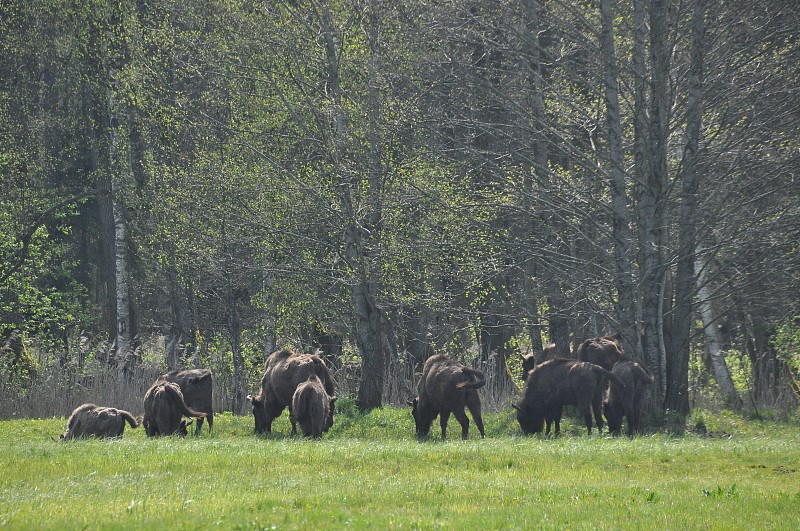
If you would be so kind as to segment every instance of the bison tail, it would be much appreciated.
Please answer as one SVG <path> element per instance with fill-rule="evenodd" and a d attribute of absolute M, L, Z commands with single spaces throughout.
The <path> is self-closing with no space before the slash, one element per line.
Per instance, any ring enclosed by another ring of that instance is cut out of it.
<path fill-rule="evenodd" d="M 649 374 L 647 370 L 636 362 L 633 366 L 633 370 L 638 379 L 648 384 L 652 384 L 655 380 L 653 376 Z"/>
<path fill-rule="evenodd" d="M 181 412 L 185 416 L 189 417 L 204 418 L 206 415 L 206 413 L 196 411 L 188 407 L 185 402 L 182 393 L 173 386 L 167 385 L 164 389 L 169 393 L 178 404 Z"/>
<path fill-rule="evenodd" d="M 613 372 L 609 371 L 602 367 L 593 363 L 593 367 L 592 368 L 595 372 L 603 377 L 608 379 L 616 385 L 623 389 L 627 387 L 625 383 L 616 376 Z"/>
<path fill-rule="evenodd" d="M 128 412 L 120 409 L 120 415 L 127 421 L 131 428 L 136 428 L 140 425 L 141 421 L 141 417 L 138 419 Z"/>
<path fill-rule="evenodd" d="M 461 382 L 456 385 L 456 388 L 460 389 L 464 388 L 469 389 L 477 389 L 483 387 L 486 383 L 486 378 L 484 374 L 480 371 L 473 369 L 464 367 L 462 371 L 471 377 L 471 381 Z"/>

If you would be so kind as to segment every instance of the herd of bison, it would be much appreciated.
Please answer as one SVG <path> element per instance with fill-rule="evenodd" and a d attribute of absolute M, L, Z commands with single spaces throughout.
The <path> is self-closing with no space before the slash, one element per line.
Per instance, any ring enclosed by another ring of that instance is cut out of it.
<path fill-rule="evenodd" d="M 585 340 L 577 349 L 578 359 L 558 358 L 535 360 L 531 354 L 522 358 L 522 365 L 525 384 L 520 397 L 513 405 L 519 425 L 524 433 L 540 433 L 546 426 L 545 435 L 550 435 L 552 424 L 558 436 L 564 405 L 576 406 L 590 435 L 594 418 L 598 431 L 602 430 L 604 415 L 612 434 L 619 434 L 626 417 L 629 436 L 641 429 L 641 415 L 648 386 L 653 383 L 653 377 L 641 363 L 626 357 L 617 334 Z M 201 432 L 204 419 L 208 421 L 209 432 L 213 428 L 212 373 L 208 368 L 173 372 L 160 376 L 144 394 L 144 414 L 137 418 L 124 410 L 84 403 L 73 411 L 62 439 L 85 437 L 120 437 L 127 423 L 133 428 L 143 425 L 148 437 L 177 434 L 185 436 L 192 417 L 196 419 L 196 435 Z M 247 397 L 252 405 L 256 433 L 269 433 L 274 420 L 288 407 L 292 433 L 296 435 L 298 423 L 304 436 L 318 438 L 332 426 L 335 409 L 334 382 L 321 356 L 294 352 L 285 348 L 271 354 L 267 359 L 259 393 Z M 444 355 L 434 355 L 425 362 L 414 399 L 410 403 L 418 437 L 427 436 L 435 419 L 439 416 L 443 440 L 451 412 L 461 425 L 463 439 L 468 438 L 469 422 L 464 409 L 469 410 L 483 439 L 485 435 L 478 389 L 487 383 L 484 374 Z"/>

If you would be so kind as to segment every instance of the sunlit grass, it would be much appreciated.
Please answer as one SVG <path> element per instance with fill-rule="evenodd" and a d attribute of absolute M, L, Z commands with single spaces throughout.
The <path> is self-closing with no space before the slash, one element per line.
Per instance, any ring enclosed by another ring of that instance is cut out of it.
<path fill-rule="evenodd" d="M 318 442 L 291 437 L 285 413 L 274 425 L 275 432 L 263 438 L 252 435 L 252 418 L 222 415 L 215 419 L 215 433 L 210 436 L 147 440 L 141 430 L 127 430 L 122 440 L 52 441 L 64 429 L 65 419 L 0 421 L 0 524 L 14 528 L 251 528 L 532 528 L 567 529 L 695 528 L 735 529 L 800 528 L 800 428 L 785 424 L 743 421 L 737 417 L 705 418 L 705 422 L 721 428 L 712 437 L 652 435 L 635 438 L 586 437 L 577 423 L 566 422 L 565 436 L 555 440 L 520 436 L 511 411 L 486 415 L 487 438 L 481 441 L 473 429 L 469 440 L 439 440 L 438 422 L 429 440 L 417 441 L 408 409 L 385 408 L 360 416 L 345 403 L 333 429 Z M 461 433 L 451 418 L 451 434 Z"/>

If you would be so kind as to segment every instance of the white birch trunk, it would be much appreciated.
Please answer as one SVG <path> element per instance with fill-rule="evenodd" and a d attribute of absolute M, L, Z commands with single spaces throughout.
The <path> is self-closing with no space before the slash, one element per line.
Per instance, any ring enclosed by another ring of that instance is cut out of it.
<path fill-rule="evenodd" d="M 738 407 L 740 402 L 725 358 L 726 354 L 722 347 L 722 341 L 717 326 L 719 320 L 716 315 L 712 301 L 712 294 L 708 282 L 708 265 L 698 260 L 695 267 L 697 271 L 697 287 L 698 309 L 702 320 L 705 339 L 713 372 L 721 393 L 726 401 L 734 407 Z M 703 254 L 698 246 L 697 256 Z"/>
<path fill-rule="evenodd" d="M 131 352 L 130 321 L 130 305 L 128 289 L 127 231 L 124 207 L 122 201 L 123 182 L 130 166 L 122 151 L 126 152 L 127 142 L 120 146 L 121 142 L 120 110 L 115 98 L 112 87 L 109 94 L 110 136 L 110 166 L 112 173 L 112 211 L 114 226 L 114 260 L 115 270 L 117 324 L 116 335 L 116 358 L 118 364 L 125 364 Z M 113 81 L 115 75 L 113 71 L 108 74 Z"/>

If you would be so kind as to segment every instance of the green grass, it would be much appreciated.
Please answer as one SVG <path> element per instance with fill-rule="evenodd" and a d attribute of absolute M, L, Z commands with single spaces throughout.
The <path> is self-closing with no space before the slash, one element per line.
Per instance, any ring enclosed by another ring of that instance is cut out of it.
<path fill-rule="evenodd" d="M 634 438 L 586 437 L 578 425 L 567 421 L 564 436 L 556 440 L 521 436 L 511 411 L 486 415 L 487 438 L 481 441 L 473 428 L 469 441 L 460 441 L 458 423 L 450 419 L 451 440 L 416 441 L 408 409 L 383 408 L 361 417 L 344 400 L 334 428 L 319 442 L 290 437 L 286 413 L 275 423 L 273 435 L 258 438 L 252 434 L 252 417 L 217 416 L 212 436 L 147 440 L 142 430 L 127 430 L 124 439 L 53 442 L 65 425 L 65 419 L 0 421 L 0 525 L 16 529 L 143 528 L 261 528 L 490 529 L 698 529 L 800 529 L 800 428 L 786 424 L 746 421 L 734 416 L 703 417 L 710 436 L 659 434 Z"/>

